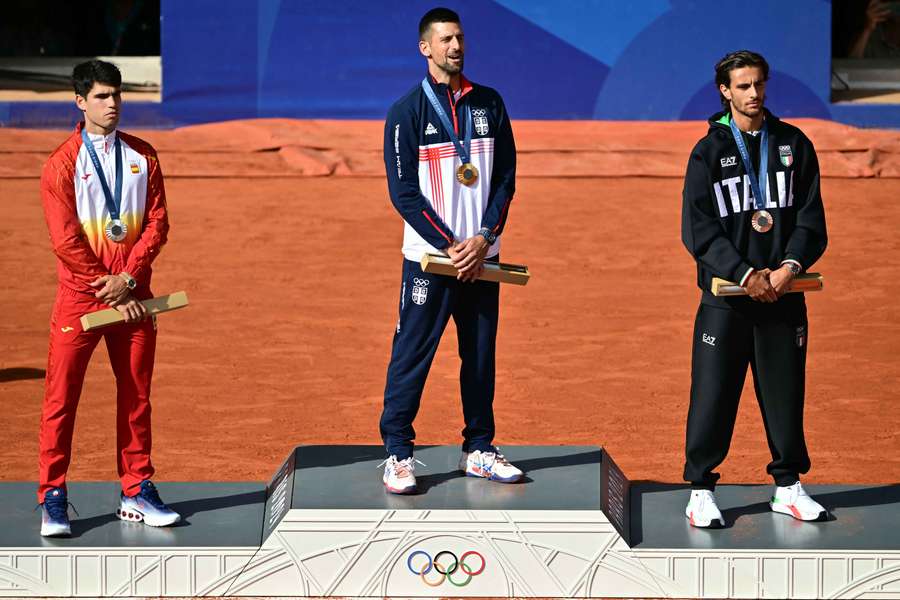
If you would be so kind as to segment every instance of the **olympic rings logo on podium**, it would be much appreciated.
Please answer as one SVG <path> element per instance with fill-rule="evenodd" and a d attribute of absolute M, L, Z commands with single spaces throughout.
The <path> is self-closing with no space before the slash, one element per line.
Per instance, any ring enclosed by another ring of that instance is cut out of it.
<path fill-rule="evenodd" d="M 433 558 L 426 552 L 422 550 L 415 550 L 407 557 L 407 566 L 411 573 L 420 577 L 425 584 L 431 587 L 439 587 L 445 580 L 455 586 L 460 587 L 468 585 L 474 577 L 479 575 L 485 570 L 486 562 L 482 554 L 473 550 L 465 552 L 458 558 L 452 551 L 444 550 L 437 553 Z M 418 570 L 413 566 L 413 559 L 418 556 L 422 556 L 426 560 Z M 476 571 L 466 560 L 472 561 L 474 557 L 481 561 Z M 465 575 L 465 579 L 457 581 L 453 577 L 459 570 Z M 433 571 L 437 573 L 438 577 L 427 577 Z"/>

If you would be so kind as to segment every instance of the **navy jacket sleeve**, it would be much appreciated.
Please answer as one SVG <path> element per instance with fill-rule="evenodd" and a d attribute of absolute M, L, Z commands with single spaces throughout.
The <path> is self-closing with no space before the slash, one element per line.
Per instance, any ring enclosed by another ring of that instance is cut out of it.
<path fill-rule="evenodd" d="M 438 249 L 442 249 L 454 242 L 454 235 L 452 231 L 437 214 L 421 191 L 418 176 L 418 123 L 409 107 L 402 105 L 394 105 L 389 112 L 385 125 L 384 142 L 384 156 L 389 192 L 393 204 L 405 221 L 427 242 Z"/>
<path fill-rule="evenodd" d="M 796 224 L 786 246 L 784 259 L 798 261 L 803 269 L 809 269 L 823 254 L 827 245 L 827 235 L 823 203 L 821 198 L 819 165 L 813 145 L 806 137 L 802 135 L 802 162 L 795 171 L 799 177 L 795 189 L 799 191 L 795 196 Z"/>
<path fill-rule="evenodd" d="M 690 157 L 685 178 L 682 213 L 682 242 L 694 258 L 720 277 L 733 281 L 740 281 L 752 267 L 746 261 L 728 237 L 715 209 L 715 204 L 710 196 L 711 189 L 709 171 L 701 154 L 696 147 Z"/>
<path fill-rule="evenodd" d="M 509 206 L 513 198 L 515 190 L 516 150 L 510 121 L 504 103 L 498 94 L 496 102 L 496 109 L 498 113 L 498 128 L 495 135 L 494 152 L 494 158 L 489 197 L 485 211 L 482 217 L 481 226 L 490 230 L 497 235 L 502 233 L 507 218 Z"/>

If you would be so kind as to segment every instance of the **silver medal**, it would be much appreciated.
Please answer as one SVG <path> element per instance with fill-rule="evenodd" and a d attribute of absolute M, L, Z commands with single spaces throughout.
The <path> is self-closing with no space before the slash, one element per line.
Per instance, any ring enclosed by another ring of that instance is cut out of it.
<path fill-rule="evenodd" d="M 106 224 L 105 231 L 106 237 L 112 241 L 117 242 L 124 240 L 127 234 L 127 227 L 124 222 L 119 219 L 112 219 Z"/>

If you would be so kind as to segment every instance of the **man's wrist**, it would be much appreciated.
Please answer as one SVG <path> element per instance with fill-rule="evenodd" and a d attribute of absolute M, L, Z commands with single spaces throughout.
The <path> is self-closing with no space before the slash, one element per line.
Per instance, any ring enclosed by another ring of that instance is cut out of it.
<path fill-rule="evenodd" d="M 137 286 L 137 282 L 128 272 L 123 271 L 119 275 L 125 282 L 127 289 L 130 291 L 134 290 Z"/>
<path fill-rule="evenodd" d="M 477 235 L 481 236 L 489 245 L 494 245 L 497 236 L 489 228 L 483 227 L 478 231 Z"/>
<path fill-rule="evenodd" d="M 781 265 L 782 268 L 787 268 L 793 278 L 801 273 L 802 269 L 801 265 L 796 261 L 791 259 L 783 261 Z"/>

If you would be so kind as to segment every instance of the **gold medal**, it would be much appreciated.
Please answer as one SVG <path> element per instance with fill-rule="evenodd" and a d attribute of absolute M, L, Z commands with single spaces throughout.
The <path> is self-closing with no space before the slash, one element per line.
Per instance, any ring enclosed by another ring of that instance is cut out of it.
<path fill-rule="evenodd" d="M 471 186 L 474 185 L 478 178 L 478 169 L 471 163 L 467 162 L 459 166 L 456 174 L 458 181 L 467 186 Z"/>
<path fill-rule="evenodd" d="M 766 233 L 772 229 L 774 221 L 773 216 L 767 210 L 757 210 L 752 216 L 751 223 L 754 230 L 760 233 Z"/>
<path fill-rule="evenodd" d="M 124 240 L 127 234 L 127 227 L 124 222 L 118 219 L 113 219 L 106 224 L 105 231 L 106 237 L 112 241 L 116 242 L 120 242 Z"/>

